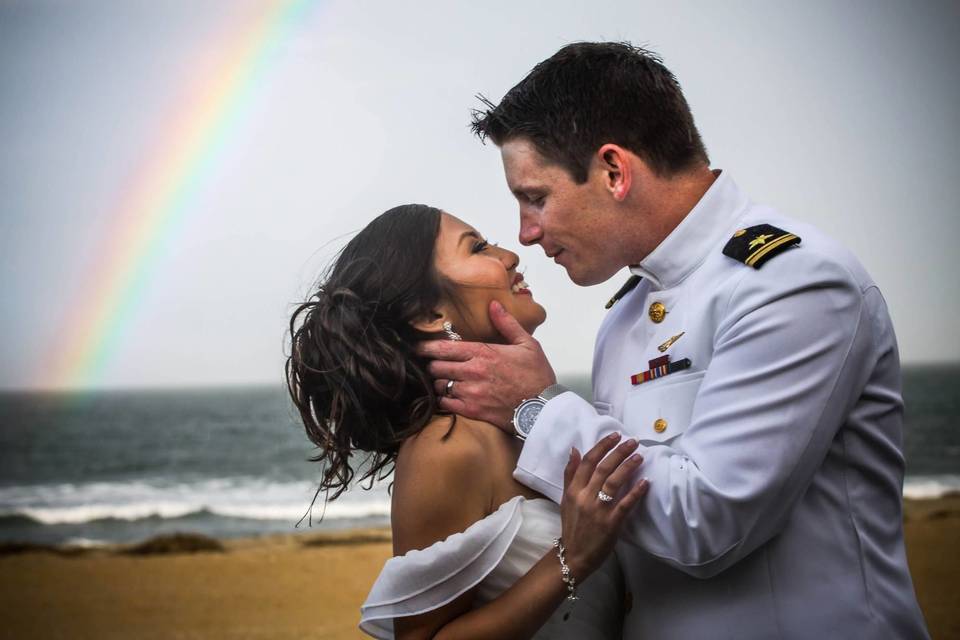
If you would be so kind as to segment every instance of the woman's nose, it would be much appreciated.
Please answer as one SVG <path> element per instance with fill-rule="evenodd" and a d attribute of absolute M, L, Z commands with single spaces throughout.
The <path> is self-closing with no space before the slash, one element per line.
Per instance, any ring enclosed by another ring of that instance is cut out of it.
<path fill-rule="evenodd" d="M 507 249 L 502 249 L 502 254 L 501 259 L 504 265 L 507 270 L 514 270 L 519 264 L 519 256 L 515 253 Z"/>

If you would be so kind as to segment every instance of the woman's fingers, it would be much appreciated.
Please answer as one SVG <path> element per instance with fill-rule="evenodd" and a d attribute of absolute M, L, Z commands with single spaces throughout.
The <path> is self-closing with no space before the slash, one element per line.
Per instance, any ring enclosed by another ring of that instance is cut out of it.
<path fill-rule="evenodd" d="M 647 492 L 649 488 L 649 483 L 648 479 L 644 478 L 633 485 L 627 493 L 619 501 L 613 509 L 615 519 L 619 522 L 625 517 L 636 504 Z"/>
<path fill-rule="evenodd" d="M 607 480 L 638 447 L 638 442 L 631 438 L 621 443 L 600 462 L 597 464 L 595 470 L 588 483 L 586 489 L 591 493 L 595 494 L 601 490 Z M 613 493 L 607 492 L 610 495 L 616 495 L 616 489 Z"/>
<path fill-rule="evenodd" d="M 566 495 L 569 486 L 579 465 L 581 458 L 579 451 L 575 447 L 571 448 L 570 457 L 564 471 L 564 494 Z"/>
<path fill-rule="evenodd" d="M 645 479 L 633 485 L 632 480 L 642 460 L 642 456 L 634 454 L 639 445 L 635 440 L 628 440 L 617 445 L 621 435 L 612 434 L 599 442 L 581 458 L 578 451 L 572 450 L 564 472 L 564 494 L 561 503 L 562 531 L 568 550 L 568 560 L 576 572 L 586 575 L 601 563 L 615 544 L 625 517 L 647 492 L 650 483 Z M 600 489 L 612 499 L 601 499 L 598 494 Z"/>
<path fill-rule="evenodd" d="M 600 490 L 606 494 L 612 496 L 618 496 L 625 485 L 629 483 L 631 478 L 642 462 L 644 458 L 638 453 L 632 453 L 611 473 L 602 484 Z M 596 475 L 600 472 L 599 466 Z M 613 453 L 608 458 L 612 457 Z"/>
<path fill-rule="evenodd" d="M 590 449 L 583 457 L 571 483 L 575 490 L 587 486 L 597 466 L 616 444 L 622 436 L 618 433 L 612 433 L 601 440 Z"/>

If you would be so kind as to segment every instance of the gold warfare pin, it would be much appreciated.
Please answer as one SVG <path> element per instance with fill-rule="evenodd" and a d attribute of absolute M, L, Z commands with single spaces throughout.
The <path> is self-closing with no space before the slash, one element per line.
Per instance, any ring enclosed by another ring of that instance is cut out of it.
<path fill-rule="evenodd" d="M 682 332 L 673 336 L 660 345 L 658 346 L 658 350 L 662 353 L 667 351 L 671 346 L 685 334 L 685 332 Z"/>

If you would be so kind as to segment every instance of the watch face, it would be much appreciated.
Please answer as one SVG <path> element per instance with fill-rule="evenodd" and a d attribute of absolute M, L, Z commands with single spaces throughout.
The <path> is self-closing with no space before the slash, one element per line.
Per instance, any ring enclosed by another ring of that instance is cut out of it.
<path fill-rule="evenodd" d="M 538 416 L 545 404 L 541 399 L 531 399 L 522 403 L 518 408 L 516 412 L 515 423 L 516 428 L 525 436 L 528 436 L 533 427 Z"/>

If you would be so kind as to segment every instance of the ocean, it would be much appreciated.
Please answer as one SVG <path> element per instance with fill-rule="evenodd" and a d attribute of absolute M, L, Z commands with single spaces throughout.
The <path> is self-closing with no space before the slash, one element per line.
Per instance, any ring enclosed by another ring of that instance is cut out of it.
<path fill-rule="evenodd" d="M 380 525 L 389 523 L 388 480 L 375 484 L 371 490 L 355 488 L 324 508 L 322 493 L 311 513 L 310 504 L 316 492 L 318 465 L 307 460 L 314 452 L 282 387 L 100 392 L 80 395 L 37 393 L 0 393 L 0 542 L 89 545 L 135 542 L 162 533 L 193 532 L 216 537 L 229 537 Z M 922 499 L 960 490 L 960 365 L 904 368 L 904 395 L 906 403 L 905 452 L 907 464 L 905 497 Z M 586 398 L 590 395 L 588 375 L 561 380 Z"/>

